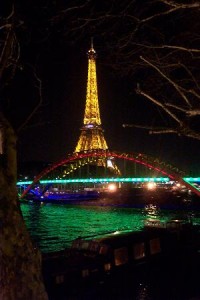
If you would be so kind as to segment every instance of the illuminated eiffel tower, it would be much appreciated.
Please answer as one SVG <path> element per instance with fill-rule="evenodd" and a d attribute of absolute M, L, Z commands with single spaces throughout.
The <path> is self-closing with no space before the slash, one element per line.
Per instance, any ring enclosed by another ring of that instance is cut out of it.
<path fill-rule="evenodd" d="M 99 106 L 98 97 L 97 81 L 96 72 L 96 52 L 93 47 L 93 43 L 91 40 L 91 47 L 87 53 L 88 55 L 88 73 L 87 84 L 86 103 L 83 123 L 83 127 L 81 129 L 81 134 L 78 141 L 77 145 L 74 152 L 98 151 L 99 150 L 108 151 L 107 143 L 104 136 L 103 130 L 101 126 L 101 122 Z M 120 174 L 120 172 L 114 161 L 114 160 L 106 158 L 98 158 L 95 163 L 98 166 L 102 166 L 111 169 L 116 174 Z"/>

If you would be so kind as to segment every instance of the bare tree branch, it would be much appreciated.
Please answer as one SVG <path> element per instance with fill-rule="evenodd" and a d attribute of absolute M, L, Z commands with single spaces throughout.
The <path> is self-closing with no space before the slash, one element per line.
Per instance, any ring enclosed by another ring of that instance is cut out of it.
<path fill-rule="evenodd" d="M 138 46 L 151 49 L 171 49 L 183 51 L 187 52 L 196 53 L 200 53 L 200 49 L 190 48 L 185 47 L 177 45 L 157 45 L 151 44 L 151 45 L 139 43 L 135 43 L 136 46 Z"/>
<path fill-rule="evenodd" d="M 165 106 L 172 107 L 176 109 L 185 113 L 188 111 L 188 110 L 182 107 L 183 106 L 178 106 L 172 103 L 165 103 Z"/>
<path fill-rule="evenodd" d="M 20 132 L 22 128 L 24 128 L 26 125 L 32 118 L 41 106 L 43 102 L 42 89 L 42 82 L 41 80 L 36 73 L 35 69 L 34 71 L 33 69 L 33 74 L 35 78 L 36 82 L 37 80 L 37 85 L 35 87 L 38 91 L 37 106 L 36 104 L 34 108 L 26 118 L 25 120 L 20 126 L 17 130 L 17 132 Z"/>
<path fill-rule="evenodd" d="M 177 91 L 189 106 L 190 108 L 191 106 L 191 105 L 187 97 L 182 91 L 182 87 L 181 87 L 172 80 L 165 74 L 154 64 L 148 60 L 141 56 L 141 60 L 145 62 L 156 70 L 157 70 L 159 74 L 169 82 Z"/>
<path fill-rule="evenodd" d="M 186 113 L 189 117 L 198 116 L 200 115 L 200 109 L 192 109 L 194 110 L 190 110 L 186 111 Z"/>
<path fill-rule="evenodd" d="M 191 9 L 200 7 L 200 3 L 197 1 L 194 2 L 189 4 L 185 4 L 175 1 L 165 0 L 161 0 L 158 2 L 161 2 L 169 6 L 178 8 L 183 9 L 188 9 L 192 8 Z"/>
<path fill-rule="evenodd" d="M 136 93 L 145 97 L 155 104 L 163 109 L 167 114 L 171 116 L 171 118 L 175 120 L 180 126 L 183 126 L 183 124 L 181 120 L 174 114 L 163 104 L 159 101 L 154 98 L 140 89 L 138 87 L 136 90 Z"/>

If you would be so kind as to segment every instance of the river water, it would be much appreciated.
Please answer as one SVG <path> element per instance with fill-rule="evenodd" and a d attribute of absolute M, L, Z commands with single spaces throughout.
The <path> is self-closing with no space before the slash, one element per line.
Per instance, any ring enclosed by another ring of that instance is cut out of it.
<path fill-rule="evenodd" d="M 152 217 L 156 218 L 163 222 L 177 217 L 186 217 L 187 212 L 171 210 L 160 210 L 155 211 L 153 216 L 144 211 L 144 209 L 126 208 L 103 206 L 58 205 L 54 204 L 49 204 L 41 205 L 29 202 L 29 203 L 21 204 L 21 208 L 26 224 L 34 242 L 42 252 L 50 252 L 62 250 L 70 245 L 72 240 L 78 237 L 86 237 L 123 230 L 139 230 L 143 227 L 145 219 Z M 196 214 L 193 218 L 193 222 L 200 223 L 200 216 Z"/>
<path fill-rule="evenodd" d="M 70 245 L 72 240 L 78 237 L 91 237 L 102 234 L 123 230 L 141 230 L 146 219 L 150 217 L 158 219 L 162 222 L 179 217 L 184 218 L 188 216 L 188 211 L 162 210 L 159 209 L 154 211 L 153 215 L 143 209 L 113 207 L 99 206 L 61 205 L 49 204 L 41 205 L 29 202 L 21 204 L 21 209 L 28 229 L 34 242 L 43 253 L 57 251 L 64 249 Z M 56 296 L 55 300 L 62 299 L 110 299 L 163 300 L 187 300 L 200 299 L 200 290 L 197 273 L 200 267 L 196 264 L 196 270 L 182 271 L 176 269 L 172 271 L 170 268 L 167 272 L 167 266 L 160 270 L 147 270 L 133 279 L 129 278 L 129 282 L 124 285 L 123 289 L 114 282 L 113 287 L 110 283 L 108 288 L 102 286 L 100 290 L 90 289 L 88 294 L 80 295 L 76 298 L 60 298 Z M 192 219 L 194 224 L 200 224 L 200 214 L 193 212 Z M 180 266 L 181 269 L 185 267 Z"/>

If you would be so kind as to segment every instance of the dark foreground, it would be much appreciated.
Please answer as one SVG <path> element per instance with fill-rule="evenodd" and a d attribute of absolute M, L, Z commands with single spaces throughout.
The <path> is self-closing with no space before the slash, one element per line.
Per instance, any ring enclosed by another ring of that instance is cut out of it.
<path fill-rule="evenodd" d="M 45 254 L 43 258 L 43 272 L 45 283 L 50 300 L 79 299 L 134 299 L 141 300 L 160 299 L 173 300 L 200 299 L 200 286 L 199 282 L 200 260 L 199 252 L 200 246 L 200 228 L 187 223 L 182 223 L 176 220 L 170 223 L 164 228 L 158 228 L 154 225 L 144 229 L 140 232 L 127 232 L 99 237 L 92 240 L 84 240 L 78 239 L 74 241 L 71 249 L 57 253 Z"/>

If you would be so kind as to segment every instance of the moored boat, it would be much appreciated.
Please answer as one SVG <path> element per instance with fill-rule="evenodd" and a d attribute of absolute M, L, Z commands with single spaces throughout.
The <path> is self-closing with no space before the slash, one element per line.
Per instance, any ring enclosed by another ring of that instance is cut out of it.
<path fill-rule="evenodd" d="M 97 200 L 99 197 L 99 193 L 95 191 L 79 191 L 81 192 L 77 192 L 57 193 L 47 193 L 43 195 L 35 195 L 29 194 L 26 196 L 26 200 L 29 201 L 29 200 L 36 203 L 45 203 L 64 204 L 79 204 L 85 201 Z"/>
<path fill-rule="evenodd" d="M 75 292 L 78 286 L 82 288 L 95 286 L 93 284 L 105 284 L 110 280 L 120 280 L 120 278 L 130 276 L 137 276 L 138 271 L 148 266 L 155 267 L 158 265 L 167 264 L 172 266 L 180 260 L 191 257 L 191 253 L 196 253 L 197 236 L 199 240 L 199 232 L 193 230 L 191 224 L 187 224 L 181 220 L 173 220 L 166 223 L 166 226 L 145 226 L 144 230 L 139 231 L 123 231 L 92 238 L 78 238 L 73 241 L 71 247 L 59 253 L 43 254 L 43 271 L 46 287 L 57 294 L 59 289 L 63 290 L 67 293 Z"/>

